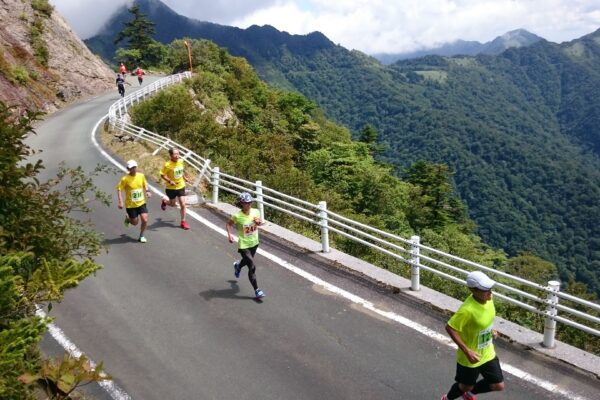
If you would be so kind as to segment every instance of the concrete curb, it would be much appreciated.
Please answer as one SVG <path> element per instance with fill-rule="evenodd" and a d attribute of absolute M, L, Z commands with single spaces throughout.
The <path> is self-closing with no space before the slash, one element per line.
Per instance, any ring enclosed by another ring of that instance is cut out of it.
<path fill-rule="evenodd" d="M 326 261 L 335 263 L 383 284 L 392 287 L 422 303 L 427 304 L 440 311 L 454 313 L 463 302 L 423 286 L 420 291 L 410 291 L 410 280 L 375 266 L 357 258 L 333 249 L 328 253 L 321 253 L 321 243 L 313 240 L 267 221 L 261 228 L 264 233 L 273 235 L 288 242 L 290 246 L 302 249 L 321 257 Z M 498 317 L 495 324 L 495 329 L 509 341 L 556 360 L 561 361 L 594 375 L 600 379 L 600 357 L 559 341 L 553 349 L 542 347 L 543 335 L 502 318 Z M 239 210 L 238 208 L 226 203 L 213 204 L 206 202 L 203 206 L 228 216 Z"/>

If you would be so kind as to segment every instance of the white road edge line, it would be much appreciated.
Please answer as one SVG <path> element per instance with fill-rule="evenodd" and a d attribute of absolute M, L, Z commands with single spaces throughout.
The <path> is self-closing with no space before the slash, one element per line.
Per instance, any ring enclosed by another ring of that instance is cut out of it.
<path fill-rule="evenodd" d="M 311 282 L 322 287 L 331 292 L 338 295 L 375 313 L 414 330 L 442 344 L 455 348 L 457 347 L 448 336 L 439 333 L 413 321 L 392 312 L 380 310 L 372 303 L 364 299 L 325 281 L 297 267 L 278 257 L 259 248 L 258 253 L 272 261 L 293 272 Z M 561 395 L 567 398 L 575 400 L 590 400 L 577 395 L 567 390 L 561 389 L 556 385 L 546 380 L 537 377 L 509 364 L 501 363 L 503 370 L 508 373 L 516 377 L 533 384 L 552 393 Z M 102 155 L 123 171 L 126 172 L 126 168 L 118 162 L 104 150 L 97 142 L 95 133 L 101 122 L 108 118 L 108 114 L 97 122 L 91 133 L 92 141 Z M 203 224 L 224 236 L 227 236 L 225 229 L 219 227 L 202 217 L 192 210 L 188 210 L 187 214 Z M 158 195 L 162 195 L 162 192 L 151 185 L 148 186 Z"/>
<path fill-rule="evenodd" d="M 62 330 L 52 323 L 48 323 L 48 328 L 50 335 L 73 357 L 78 358 L 83 354 L 71 340 L 66 336 Z M 131 400 L 130 396 L 111 380 L 98 381 L 98 384 L 115 400 Z M 38 306 L 36 306 L 36 315 L 45 320 L 47 317 L 46 313 Z M 94 369 L 96 368 L 96 364 L 91 360 L 89 360 L 90 366 Z M 103 372 L 101 376 L 107 376 Z"/>

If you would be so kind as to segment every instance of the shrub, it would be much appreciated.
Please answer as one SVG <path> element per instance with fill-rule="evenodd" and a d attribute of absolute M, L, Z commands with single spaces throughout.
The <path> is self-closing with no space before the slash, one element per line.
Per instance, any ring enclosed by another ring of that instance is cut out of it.
<path fill-rule="evenodd" d="M 48 0 L 32 0 L 31 5 L 34 10 L 46 16 L 46 17 L 50 17 L 53 11 L 54 11 L 54 7 L 48 3 Z"/>
<path fill-rule="evenodd" d="M 22 66 L 17 66 L 12 69 L 12 74 L 14 78 L 14 81 L 19 84 L 22 85 L 26 84 L 30 79 L 30 77 L 28 71 Z"/>

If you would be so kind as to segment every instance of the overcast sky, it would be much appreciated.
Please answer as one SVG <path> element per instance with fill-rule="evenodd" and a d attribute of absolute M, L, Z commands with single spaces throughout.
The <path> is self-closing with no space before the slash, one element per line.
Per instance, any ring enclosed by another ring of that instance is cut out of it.
<path fill-rule="evenodd" d="M 523 28 L 548 40 L 558 43 L 571 40 L 600 29 L 600 0 L 259 0 L 161 0 L 178 13 L 194 19 L 243 28 L 253 25 L 271 25 L 280 30 L 295 34 L 304 34 L 316 31 L 322 32 L 331 40 L 349 49 L 357 49 L 369 54 L 384 52 L 392 53 L 413 51 L 458 39 L 485 42 L 511 30 Z M 93 36 L 120 5 L 132 2 L 127 0 L 49 0 L 82 38 Z"/>

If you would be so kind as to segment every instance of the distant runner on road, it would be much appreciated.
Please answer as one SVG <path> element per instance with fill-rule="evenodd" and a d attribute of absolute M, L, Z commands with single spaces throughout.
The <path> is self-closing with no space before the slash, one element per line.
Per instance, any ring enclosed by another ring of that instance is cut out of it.
<path fill-rule="evenodd" d="M 459 398 L 466 400 L 476 400 L 475 395 L 492 391 L 504 391 L 504 384 L 503 373 L 493 345 L 493 339 L 497 336 L 497 332 L 493 329 L 493 324 L 496 314 L 491 291 L 496 282 L 480 271 L 473 271 L 468 274 L 466 279 L 467 285 L 472 294 L 468 297 L 447 323 L 446 330 L 451 338 L 458 346 L 455 382 L 448 393 L 442 396 L 441 400 L 451 400 Z M 482 379 L 477 381 L 481 373 Z"/>
<path fill-rule="evenodd" d="M 116 82 L 119 94 L 122 96 L 120 97 L 124 97 L 125 91 L 125 76 L 120 74 L 117 74 Z"/>
<path fill-rule="evenodd" d="M 255 297 L 258 299 L 265 296 L 264 292 L 258 287 L 256 276 L 256 266 L 254 262 L 254 257 L 259 244 L 258 232 L 258 228 L 263 222 L 259 210 L 251 207 L 254 200 L 249 193 L 244 192 L 239 195 L 239 203 L 241 210 L 231 216 L 230 220 L 226 223 L 226 228 L 228 236 L 228 240 L 231 244 L 234 241 L 231 230 L 232 226 L 236 225 L 238 229 L 238 252 L 241 255 L 242 259 L 233 263 L 235 277 L 239 278 L 241 270 L 245 265 L 249 268 L 248 277 L 255 291 Z"/>
<path fill-rule="evenodd" d="M 123 209 L 122 191 L 125 191 L 125 206 L 127 215 L 124 221 L 125 226 L 137 225 L 141 218 L 140 234 L 138 240 L 141 244 L 148 242 L 144 235 L 148 221 L 148 212 L 146 202 L 146 197 L 150 198 L 151 196 L 145 176 L 141 173 L 137 173 L 137 162 L 134 160 L 129 160 L 127 163 L 128 174 L 122 177 L 117 186 L 118 208 Z"/>
<path fill-rule="evenodd" d="M 124 63 L 121 62 L 119 68 L 119 73 L 123 75 L 125 75 L 127 71 L 126 67 L 125 67 Z"/>
<path fill-rule="evenodd" d="M 166 210 L 167 205 L 174 207 L 176 206 L 176 198 L 179 202 L 181 219 L 181 228 L 185 230 L 191 229 L 186 221 L 185 184 L 190 182 L 184 171 L 184 161 L 180 157 L 178 149 L 171 148 L 169 151 L 170 160 L 165 163 L 160 172 L 161 178 L 166 181 L 166 195 L 161 200 L 161 210 Z"/>
<path fill-rule="evenodd" d="M 134 73 L 135 73 L 136 77 L 137 76 L 140 87 L 141 86 L 143 82 L 143 75 L 146 73 L 138 66 Z"/>

